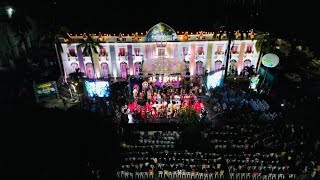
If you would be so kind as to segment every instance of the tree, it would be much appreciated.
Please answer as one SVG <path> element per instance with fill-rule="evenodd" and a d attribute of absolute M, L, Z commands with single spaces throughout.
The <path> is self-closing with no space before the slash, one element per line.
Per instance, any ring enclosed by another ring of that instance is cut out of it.
<path fill-rule="evenodd" d="M 233 32 L 232 28 L 228 27 L 227 32 L 226 30 L 228 39 L 228 44 L 225 55 L 226 57 L 226 67 L 224 76 L 224 80 L 226 80 L 228 71 L 229 61 L 231 56 L 231 52 L 230 52 L 232 40 L 236 37 L 235 36 Z"/>
<path fill-rule="evenodd" d="M 246 66 L 244 69 L 245 72 L 248 72 L 249 76 L 250 77 L 256 74 L 255 70 L 254 65 L 250 65 L 252 66 Z"/>
<path fill-rule="evenodd" d="M 52 26 L 40 37 L 39 46 L 42 47 L 48 45 L 53 48 L 55 49 L 56 54 L 59 67 L 60 71 L 62 77 L 65 77 L 64 74 L 62 63 L 62 59 L 61 54 L 63 51 L 63 49 L 60 40 L 62 37 L 67 43 L 71 43 L 71 39 L 72 40 L 68 33 L 69 31 L 69 29 L 67 27 L 63 26 L 62 27 L 58 26 Z"/>
<path fill-rule="evenodd" d="M 191 106 L 187 106 L 182 108 L 181 107 L 180 114 L 180 122 L 184 128 L 185 127 L 192 126 L 192 127 L 197 126 L 199 126 L 199 117 L 197 113 L 196 109 L 195 109 Z"/>
<path fill-rule="evenodd" d="M 101 49 L 103 46 L 99 44 L 100 43 L 95 40 L 94 40 L 90 34 L 87 34 L 89 35 L 85 38 L 80 40 L 80 44 L 78 46 L 82 48 L 83 48 L 83 53 L 84 55 L 88 55 L 90 56 L 93 67 L 94 77 L 96 80 L 97 76 L 96 71 L 100 68 L 96 67 L 98 66 L 94 61 L 93 53 L 97 54 L 98 53 L 97 48 L 98 46 Z"/>
<path fill-rule="evenodd" d="M 17 15 L 15 14 L 12 18 L 10 22 L 10 25 L 13 32 L 16 38 L 18 38 L 18 41 L 17 46 L 20 47 L 24 47 L 26 51 L 31 46 L 30 43 L 28 36 L 28 32 L 29 34 L 32 28 L 31 22 L 27 17 L 27 16 L 19 14 Z"/>

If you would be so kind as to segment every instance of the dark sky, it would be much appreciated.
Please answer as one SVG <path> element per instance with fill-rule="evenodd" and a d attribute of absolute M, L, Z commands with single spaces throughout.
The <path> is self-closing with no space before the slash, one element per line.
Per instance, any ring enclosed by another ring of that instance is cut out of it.
<path fill-rule="evenodd" d="M 295 36 L 299 39 L 305 39 L 314 43 L 318 41 L 319 37 L 313 35 L 319 31 L 315 22 L 318 18 L 315 2 L 311 2 L 299 0 L 205 0 L 199 1 L 193 0 L 189 1 L 181 0 L 158 0 L 154 1 L 142 0 L 129 1 L 121 0 L 85 0 L 84 2 L 71 0 L 40 0 L 42 1 L 32 0 L 26 1 L 20 0 L 20 4 L 32 10 L 37 17 L 50 18 L 55 17 L 55 23 L 66 25 L 73 33 L 90 32 L 121 33 L 145 32 L 154 25 L 161 21 L 168 24 L 177 31 L 197 31 L 202 30 L 209 31 L 222 25 L 232 25 L 236 29 L 241 28 L 245 29 L 254 28 L 263 31 L 277 32 L 281 36 Z"/>

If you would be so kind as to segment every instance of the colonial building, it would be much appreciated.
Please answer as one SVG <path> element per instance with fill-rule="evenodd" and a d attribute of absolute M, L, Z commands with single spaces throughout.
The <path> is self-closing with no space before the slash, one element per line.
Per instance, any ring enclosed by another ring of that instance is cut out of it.
<path fill-rule="evenodd" d="M 112 35 L 108 34 L 91 34 L 94 40 L 98 42 L 101 46 L 97 53 L 93 53 L 92 56 L 83 52 L 83 48 L 79 46 L 79 40 L 87 38 L 87 34 L 70 34 L 73 43 L 69 43 L 62 39 L 62 46 L 64 51 L 61 53 L 65 74 L 67 76 L 78 68 L 89 78 L 126 78 L 130 75 L 137 75 L 141 74 L 148 75 L 162 74 L 166 75 L 175 74 L 179 74 L 184 75 L 188 70 L 191 76 L 200 75 L 226 67 L 228 41 L 227 32 L 223 31 L 215 32 L 202 32 L 192 33 L 176 31 L 166 24 L 162 23 L 158 23 L 147 31 L 146 34 L 141 33 Z M 254 32 L 252 30 L 244 33 L 234 32 L 235 38 L 231 40 L 230 49 L 230 57 L 227 69 L 228 75 L 239 75 L 247 65 L 257 67 L 259 53 L 255 48 Z"/>

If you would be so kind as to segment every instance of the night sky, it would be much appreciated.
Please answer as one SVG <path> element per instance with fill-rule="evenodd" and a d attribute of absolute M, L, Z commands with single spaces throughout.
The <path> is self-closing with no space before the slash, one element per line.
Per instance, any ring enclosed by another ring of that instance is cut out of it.
<path fill-rule="evenodd" d="M 149 1 L 145 0 L 133 1 L 116 0 L 111 1 L 107 0 L 97 0 L 83 1 L 49 0 L 44 0 L 37 2 L 36 0 L 24 1 L 21 0 L 17 3 L 30 10 L 36 17 L 47 18 L 41 22 L 51 23 L 54 16 L 55 23 L 65 25 L 74 33 L 90 32 L 115 33 L 125 33 L 144 32 L 159 22 L 165 22 L 177 31 L 185 31 L 194 32 L 202 30 L 207 31 L 212 31 L 222 25 L 233 26 L 234 29 L 248 29 L 252 28 L 264 31 L 275 32 L 279 35 L 284 37 L 289 36 L 304 39 L 314 44 L 318 44 L 319 37 L 315 36 L 319 29 L 314 21 L 316 21 L 316 9 L 315 2 L 280 0 L 206 0 L 199 1 L 165 0 Z"/>

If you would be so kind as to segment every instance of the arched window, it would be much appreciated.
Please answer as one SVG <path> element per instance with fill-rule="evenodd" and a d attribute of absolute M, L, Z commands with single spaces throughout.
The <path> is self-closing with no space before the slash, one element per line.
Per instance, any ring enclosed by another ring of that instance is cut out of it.
<path fill-rule="evenodd" d="M 71 70 L 71 72 L 76 72 L 76 69 L 80 67 L 79 66 L 78 63 L 77 63 L 74 62 L 70 64 Z"/>
<path fill-rule="evenodd" d="M 106 78 L 108 78 L 109 70 L 108 64 L 106 63 L 101 63 L 101 77 Z"/>
<path fill-rule="evenodd" d="M 68 50 L 69 52 L 68 53 L 68 57 L 77 57 L 76 52 L 74 47 L 70 47 Z"/>
<path fill-rule="evenodd" d="M 217 62 L 216 60 L 214 66 L 215 64 L 214 69 L 214 70 L 218 70 L 222 68 L 222 61 L 221 60 L 217 60 Z"/>
<path fill-rule="evenodd" d="M 100 51 L 99 55 L 102 57 L 104 57 L 108 56 L 106 50 L 106 48 L 101 48 Z"/>
<path fill-rule="evenodd" d="M 234 74 L 236 73 L 237 69 L 237 61 L 234 59 L 233 58 L 230 62 L 229 71 L 230 69 L 229 73 Z"/>
<path fill-rule="evenodd" d="M 251 60 L 250 59 L 246 59 L 244 62 L 244 67 L 250 67 L 251 65 Z"/>
<path fill-rule="evenodd" d="M 140 71 L 140 63 L 136 62 L 134 65 L 134 75 L 139 75 Z"/>
<path fill-rule="evenodd" d="M 196 75 L 202 75 L 203 73 L 203 62 L 201 61 L 197 61 L 196 64 Z"/>
<path fill-rule="evenodd" d="M 94 71 L 92 63 L 86 63 L 86 68 L 85 66 L 87 76 L 89 79 L 93 79 L 94 77 Z"/>
<path fill-rule="evenodd" d="M 125 79 L 127 78 L 127 63 L 123 62 L 120 64 L 121 76 L 124 80 Z"/>

